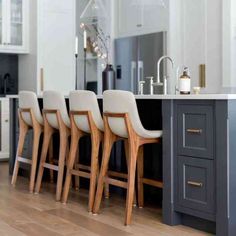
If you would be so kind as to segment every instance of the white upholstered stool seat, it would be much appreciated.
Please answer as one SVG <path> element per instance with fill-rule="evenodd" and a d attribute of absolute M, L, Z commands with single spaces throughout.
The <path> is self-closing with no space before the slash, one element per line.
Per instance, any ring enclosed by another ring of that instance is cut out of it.
<path fill-rule="evenodd" d="M 93 207 L 95 192 L 96 185 L 96 181 L 99 169 L 98 159 L 99 151 L 100 146 L 103 139 L 103 129 L 104 131 L 103 120 L 99 108 L 97 100 L 95 93 L 88 91 L 72 91 L 69 96 L 70 109 L 71 129 L 71 140 L 70 153 L 67 167 L 67 171 L 63 194 L 62 200 L 63 204 L 67 202 L 71 179 L 72 174 L 73 175 L 90 179 L 89 196 L 88 211 L 91 212 Z M 90 166 L 80 165 L 76 159 L 78 148 L 79 141 L 82 137 L 89 135 L 91 139 L 92 150 L 91 153 L 91 162 Z"/>
<path fill-rule="evenodd" d="M 54 91 L 45 91 L 43 94 L 43 107 L 44 129 L 44 137 L 39 169 L 37 179 L 35 190 L 35 193 L 39 193 L 41 186 L 42 179 L 44 170 L 44 168 L 50 169 L 52 171 L 57 171 L 57 182 L 56 195 L 56 199 L 58 202 L 61 198 L 63 179 L 64 169 L 66 156 L 69 149 L 68 140 L 70 133 L 70 121 L 67 110 L 66 103 L 64 97 L 60 92 Z M 52 141 L 52 136 L 55 132 L 59 132 L 60 141 L 59 146 L 59 157 L 57 163 L 51 162 L 47 164 L 46 159 L 51 139 Z"/>
<path fill-rule="evenodd" d="M 115 90 L 108 90 L 103 93 L 104 128 L 104 146 L 101 170 L 99 176 L 97 189 L 93 211 L 95 214 L 99 211 L 102 195 L 104 183 L 108 183 L 128 189 L 127 190 L 125 220 L 125 226 L 131 223 L 132 204 L 134 195 L 135 183 L 136 164 L 137 164 L 138 196 L 138 203 L 139 207 L 143 207 L 143 184 L 146 184 L 161 188 L 163 185 L 161 181 L 151 180 L 144 177 L 143 168 L 143 144 L 160 143 L 162 135 L 162 130 L 149 131 L 144 128 L 140 120 L 134 95 L 131 92 Z M 107 174 L 110 155 L 113 144 L 120 139 L 123 139 L 128 150 L 128 182 L 121 181 L 116 179 L 106 178 Z"/>
<path fill-rule="evenodd" d="M 40 138 L 41 134 L 43 130 L 43 118 L 39 106 L 37 97 L 35 93 L 28 91 L 20 91 L 19 94 L 19 108 L 18 112 L 19 126 L 19 138 L 17 152 L 15 162 L 14 170 L 12 178 L 12 184 L 15 185 L 17 178 L 19 168 L 19 164 L 22 163 L 30 164 L 31 166 L 30 182 L 29 189 L 30 192 L 33 192 L 35 180 L 36 171 L 38 155 L 38 150 Z M 33 139 L 32 158 L 28 158 L 22 157 L 23 148 L 26 135 L 29 129 L 33 129 Z"/>

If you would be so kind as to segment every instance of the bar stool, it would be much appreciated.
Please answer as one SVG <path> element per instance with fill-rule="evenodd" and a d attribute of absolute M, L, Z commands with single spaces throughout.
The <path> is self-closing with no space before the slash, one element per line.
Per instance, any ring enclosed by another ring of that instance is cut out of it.
<path fill-rule="evenodd" d="M 135 179 L 136 165 L 137 163 L 138 191 L 138 204 L 141 208 L 143 205 L 143 183 L 162 188 L 162 182 L 154 180 L 147 179 L 143 177 L 143 145 L 151 143 L 160 143 L 161 141 L 162 131 L 159 130 L 155 131 L 151 131 L 144 129 L 140 120 L 134 95 L 131 92 L 114 90 L 109 90 L 104 92 L 103 97 L 104 121 L 104 146 L 101 169 L 99 176 L 97 190 L 94 204 L 93 213 L 95 214 L 99 211 L 104 183 L 108 183 L 117 186 L 122 187 L 127 189 L 125 220 L 125 226 L 131 223 L 132 206 L 135 186 Z M 108 169 L 109 160 L 112 147 L 115 141 L 123 139 L 128 147 L 129 156 L 128 173 L 128 181 L 126 182 L 106 177 Z"/>
<path fill-rule="evenodd" d="M 40 111 L 36 94 L 32 92 L 28 91 L 21 91 L 19 94 L 19 108 L 18 112 L 19 124 L 19 138 L 17 152 L 15 162 L 14 170 L 12 178 L 12 185 L 16 184 L 20 163 L 25 163 L 31 165 L 31 169 L 29 189 L 30 193 L 32 193 L 34 189 L 36 171 L 38 155 L 38 150 L 41 133 L 43 132 L 43 118 Z M 33 129 L 33 141 L 32 158 L 31 160 L 26 158 L 22 157 L 25 139 L 27 132 L 31 129 Z"/>
<path fill-rule="evenodd" d="M 70 135 L 70 122 L 64 97 L 62 94 L 56 91 L 45 91 L 43 94 L 43 102 L 44 110 L 43 108 L 44 128 L 44 137 L 42 151 L 41 155 L 39 168 L 35 190 L 35 193 L 39 193 L 41 185 L 44 169 L 45 168 L 52 170 L 57 171 L 57 173 L 56 201 L 60 201 L 61 197 L 64 169 L 67 151 L 69 149 L 68 144 L 68 139 Z M 59 132 L 60 140 L 58 165 L 53 163 L 47 163 L 46 160 L 47 154 L 52 136 L 55 132 Z"/>
<path fill-rule="evenodd" d="M 98 158 L 100 145 L 103 139 L 103 120 L 101 116 L 95 93 L 88 91 L 74 91 L 69 94 L 70 109 L 71 131 L 71 140 L 70 153 L 67 167 L 67 171 L 62 200 L 63 204 L 67 202 L 68 196 L 71 180 L 71 176 L 73 175 L 90 179 L 88 212 L 92 212 L 92 208 L 93 206 L 95 193 L 96 183 L 99 167 Z M 79 140 L 83 137 L 90 134 L 92 147 L 91 160 L 91 166 L 80 165 L 79 163 L 75 163 L 78 149 Z"/>

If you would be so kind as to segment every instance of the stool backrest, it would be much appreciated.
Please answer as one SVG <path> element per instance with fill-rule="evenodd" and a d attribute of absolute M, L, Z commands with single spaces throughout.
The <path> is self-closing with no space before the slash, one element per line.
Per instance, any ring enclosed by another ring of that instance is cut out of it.
<path fill-rule="evenodd" d="M 31 109 L 32 112 L 36 120 L 42 125 L 43 125 L 43 119 L 39 106 L 37 97 L 35 93 L 30 91 L 20 91 L 19 94 L 19 108 L 22 109 Z M 22 118 L 27 125 L 31 126 L 33 125 L 31 117 L 31 114 L 28 112 L 21 112 Z"/>
<path fill-rule="evenodd" d="M 60 113 L 62 120 L 67 127 L 70 127 L 70 120 L 68 114 L 65 100 L 64 95 L 57 91 L 45 91 L 43 94 L 43 104 L 44 110 L 58 110 Z M 48 114 L 50 113 L 46 114 L 46 118 L 50 125 L 54 128 L 58 129 L 59 127 L 59 126 L 56 114 Z"/>
<path fill-rule="evenodd" d="M 143 130 L 144 129 L 140 120 L 134 95 L 131 92 L 118 90 L 108 90 L 103 93 L 103 111 L 109 113 L 127 113 L 128 115 L 133 128 L 137 134 L 142 134 Z M 127 128 L 125 123 L 125 119 L 123 118 L 112 117 L 108 117 L 108 122 L 109 126 L 113 133 L 121 137 L 127 138 L 128 136 Z"/>
<path fill-rule="evenodd" d="M 96 96 L 94 92 L 81 90 L 76 90 L 78 91 L 72 91 L 69 96 L 70 106 L 70 111 L 90 111 L 94 122 L 97 128 L 101 131 L 103 131 L 103 121 L 99 108 Z M 85 115 L 75 115 L 74 118 L 76 124 L 79 129 L 85 132 L 90 133 L 90 127 L 88 119 L 89 118 Z"/>

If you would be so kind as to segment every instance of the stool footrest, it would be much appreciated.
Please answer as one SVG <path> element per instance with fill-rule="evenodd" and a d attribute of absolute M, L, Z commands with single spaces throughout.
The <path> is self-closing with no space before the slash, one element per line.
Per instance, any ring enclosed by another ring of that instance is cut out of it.
<path fill-rule="evenodd" d="M 116 177 L 119 178 L 127 179 L 128 178 L 128 174 L 116 172 L 114 171 L 108 171 L 107 175 L 110 176 Z"/>
<path fill-rule="evenodd" d="M 122 181 L 107 177 L 104 177 L 104 182 L 109 184 L 112 185 L 124 188 L 128 189 L 127 188 L 128 185 L 127 182 Z"/>
<path fill-rule="evenodd" d="M 146 178 L 142 178 L 142 182 L 145 184 L 160 188 L 163 188 L 163 182 L 161 181 L 153 180 Z"/>
<path fill-rule="evenodd" d="M 91 167 L 86 165 L 78 164 L 74 166 L 76 166 L 76 168 L 83 170 L 91 171 Z"/>
<path fill-rule="evenodd" d="M 81 171 L 72 169 L 71 171 L 70 169 L 70 173 L 73 175 L 74 175 L 86 178 L 90 178 L 91 176 L 89 175 L 91 174 L 83 171 Z"/>
<path fill-rule="evenodd" d="M 32 160 L 18 156 L 17 159 L 17 161 L 22 162 L 20 163 L 32 164 Z"/>
<path fill-rule="evenodd" d="M 55 165 L 47 163 L 44 163 L 43 166 L 44 168 L 51 169 L 57 171 L 58 171 L 59 167 Z"/>

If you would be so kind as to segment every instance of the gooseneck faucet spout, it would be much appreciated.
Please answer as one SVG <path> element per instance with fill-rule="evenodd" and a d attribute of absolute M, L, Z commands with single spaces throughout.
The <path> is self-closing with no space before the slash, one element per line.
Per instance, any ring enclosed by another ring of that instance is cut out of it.
<path fill-rule="evenodd" d="M 161 62 L 165 59 L 167 59 L 171 62 L 172 66 L 172 70 L 174 68 L 174 64 L 172 58 L 168 56 L 164 55 L 166 56 L 163 56 L 158 60 L 157 65 L 157 84 L 161 84 L 160 75 L 160 68 Z"/>

